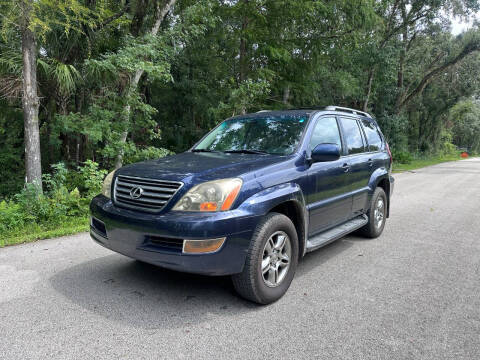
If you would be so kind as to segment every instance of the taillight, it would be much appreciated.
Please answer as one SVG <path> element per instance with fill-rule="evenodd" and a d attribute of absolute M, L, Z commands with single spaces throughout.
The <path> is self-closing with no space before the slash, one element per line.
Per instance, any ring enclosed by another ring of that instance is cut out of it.
<path fill-rule="evenodd" d="M 393 157 L 389 146 L 387 142 L 386 143 L 386 148 L 390 158 L 390 165 L 392 165 L 393 161 Z"/>

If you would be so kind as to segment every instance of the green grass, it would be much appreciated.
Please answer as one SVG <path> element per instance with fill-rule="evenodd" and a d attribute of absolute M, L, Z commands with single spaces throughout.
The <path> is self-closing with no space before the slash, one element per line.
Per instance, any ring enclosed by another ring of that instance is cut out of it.
<path fill-rule="evenodd" d="M 400 172 L 409 171 L 429 166 L 445 162 L 464 160 L 458 155 L 450 155 L 452 156 L 437 157 L 417 159 L 412 160 L 411 162 L 407 164 L 397 163 L 393 162 L 393 172 Z"/>
<path fill-rule="evenodd" d="M 51 238 L 73 234 L 86 231 L 89 229 L 89 218 L 72 218 L 62 223 L 54 225 L 43 225 L 33 224 L 24 228 L 21 230 L 9 233 L 4 233 L 0 240 L 0 248 L 10 245 L 13 245 L 31 242 L 38 240 Z"/>

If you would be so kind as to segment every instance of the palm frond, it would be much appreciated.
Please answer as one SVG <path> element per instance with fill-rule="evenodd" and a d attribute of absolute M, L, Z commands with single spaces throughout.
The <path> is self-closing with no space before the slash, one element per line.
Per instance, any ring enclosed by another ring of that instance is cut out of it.
<path fill-rule="evenodd" d="M 21 77 L 22 73 L 22 56 L 20 51 L 15 51 L 12 49 L 5 49 L 1 49 L 0 64 L 0 74 L 10 75 L 17 76 Z"/>
<path fill-rule="evenodd" d="M 46 61 L 40 58 L 37 58 L 37 70 L 41 71 L 48 77 L 50 74 L 52 70 L 51 64 L 50 64 Z"/>
<path fill-rule="evenodd" d="M 82 76 L 78 70 L 72 65 L 63 63 L 57 60 L 53 60 L 50 71 L 50 74 L 53 78 L 56 83 L 60 93 L 64 95 L 69 95 L 73 93 L 76 89 L 78 84 L 82 82 L 83 80 Z"/>

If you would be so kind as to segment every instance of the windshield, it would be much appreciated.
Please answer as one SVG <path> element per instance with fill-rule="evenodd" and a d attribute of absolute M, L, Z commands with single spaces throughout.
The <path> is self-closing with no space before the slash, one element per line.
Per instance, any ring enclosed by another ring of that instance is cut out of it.
<path fill-rule="evenodd" d="M 238 118 L 225 121 L 207 135 L 192 151 L 211 151 L 232 152 L 263 153 L 283 155 L 288 155 L 295 151 L 304 129 L 307 122 L 307 116 L 294 116 L 290 115 L 286 116 L 277 115 L 275 116 L 269 116 L 250 118 Z"/>

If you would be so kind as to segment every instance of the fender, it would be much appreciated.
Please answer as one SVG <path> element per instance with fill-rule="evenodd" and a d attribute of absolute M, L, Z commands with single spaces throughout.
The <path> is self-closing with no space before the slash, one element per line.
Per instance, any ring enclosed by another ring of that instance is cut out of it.
<path fill-rule="evenodd" d="M 284 183 L 260 191 L 244 201 L 239 207 L 239 209 L 262 216 L 268 214 L 273 208 L 286 202 L 293 202 L 296 206 L 297 210 L 300 215 L 301 221 L 301 234 L 298 234 L 300 244 L 300 248 L 305 250 L 299 255 L 303 256 L 305 251 L 307 238 L 308 220 L 308 211 L 306 207 L 303 193 L 299 185 L 295 183 Z"/>
<path fill-rule="evenodd" d="M 387 217 L 389 217 L 390 201 L 390 192 L 391 186 L 390 175 L 388 171 L 384 166 L 375 170 L 371 176 L 368 184 L 369 190 L 368 202 L 369 204 L 374 191 L 380 182 L 386 180 L 388 185 L 385 190 L 387 197 Z"/>

